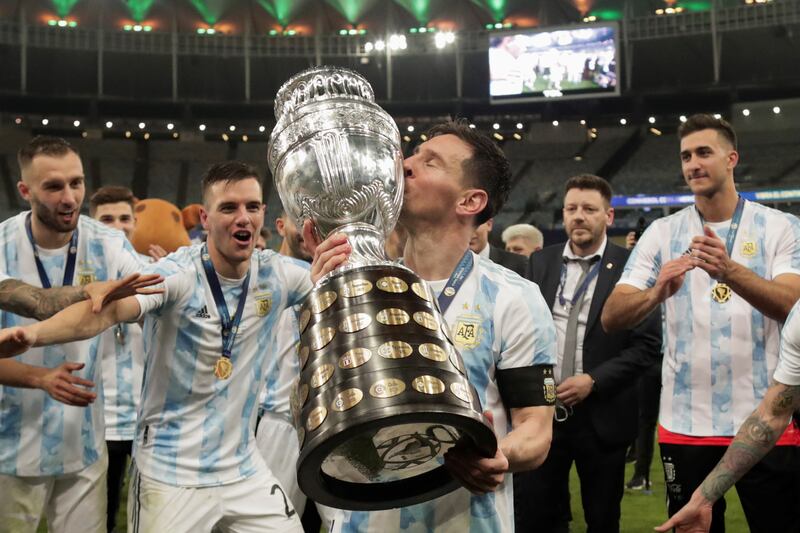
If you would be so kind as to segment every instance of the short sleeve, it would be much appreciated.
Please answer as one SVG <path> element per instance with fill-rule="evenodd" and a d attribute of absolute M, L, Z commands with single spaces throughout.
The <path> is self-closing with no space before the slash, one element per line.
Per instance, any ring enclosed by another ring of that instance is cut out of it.
<path fill-rule="evenodd" d="M 779 275 L 788 273 L 800 275 L 800 219 L 793 215 L 785 213 L 783 215 L 787 223 L 784 226 L 780 236 L 778 238 L 778 245 L 775 256 L 773 260 L 772 277 L 773 279 Z"/>
<path fill-rule="evenodd" d="M 278 256 L 281 261 L 285 286 L 288 290 L 287 301 L 287 307 L 302 304 L 305 299 L 313 287 L 310 274 L 310 267 L 307 263 L 283 256 Z"/>
<path fill-rule="evenodd" d="M 120 251 L 116 258 L 117 264 L 117 271 L 118 279 L 124 278 L 126 276 L 137 273 L 142 272 L 148 263 L 142 260 L 140 255 L 135 250 L 127 239 L 123 239 L 123 243 Z"/>
<path fill-rule="evenodd" d="M 507 369 L 538 365 L 554 365 L 556 361 L 556 332 L 551 313 L 537 285 L 529 282 L 520 296 L 501 298 L 505 300 L 499 319 L 500 324 L 500 352 L 497 369 Z"/>
<path fill-rule="evenodd" d="M 774 373 L 774 380 L 785 385 L 794 386 L 800 385 L 800 301 L 793 308 L 783 327 L 781 335 L 781 343 L 778 364 Z"/>
<path fill-rule="evenodd" d="M 163 293 L 155 294 L 137 294 L 135 296 L 140 306 L 140 313 L 136 320 L 141 320 L 146 314 L 151 313 L 157 314 L 162 310 L 178 300 L 186 288 L 185 276 L 178 273 L 168 277 L 160 284 L 152 287 L 158 289 L 163 289 Z"/>
<path fill-rule="evenodd" d="M 616 285 L 629 285 L 643 291 L 654 286 L 661 268 L 661 257 L 659 237 L 659 221 L 656 221 L 647 228 L 631 252 L 625 266 L 623 273 Z"/>

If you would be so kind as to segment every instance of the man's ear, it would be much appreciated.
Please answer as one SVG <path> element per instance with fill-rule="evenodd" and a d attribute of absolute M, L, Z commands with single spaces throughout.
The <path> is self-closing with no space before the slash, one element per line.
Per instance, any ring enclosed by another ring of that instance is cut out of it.
<path fill-rule="evenodd" d="M 201 224 L 204 230 L 208 231 L 208 214 L 204 206 L 202 206 L 199 211 L 199 215 Z"/>
<path fill-rule="evenodd" d="M 30 190 L 27 184 L 22 180 L 17 181 L 17 188 L 22 198 L 27 201 L 30 201 Z"/>
<path fill-rule="evenodd" d="M 462 193 L 462 196 L 457 205 L 456 210 L 456 214 L 463 216 L 475 216 L 482 212 L 488 203 L 488 195 L 484 189 L 468 189 Z"/>

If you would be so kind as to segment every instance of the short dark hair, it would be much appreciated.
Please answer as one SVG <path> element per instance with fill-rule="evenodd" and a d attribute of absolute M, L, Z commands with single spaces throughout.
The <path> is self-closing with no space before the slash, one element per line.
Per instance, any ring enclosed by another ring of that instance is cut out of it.
<path fill-rule="evenodd" d="M 689 117 L 679 126 L 678 131 L 679 139 L 682 139 L 688 135 L 706 129 L 713 129 L 730 143 L 735 151 L 737 148 L 737 136 L 735 131 L 731 124 L 722 118 L 716 118 L 709 114 L 696 114 Z"/>
<path fill-rule="evenodd" d="M 471 147 L 472 151 L 472 157 L 462 162 L 464 174 L 476 188 L 486 191 L 488 198 L 487 206 L 475 217 L 475 226 L 480 225 L 492 218 L 500 211 L 508 196 L 511 183 L 511 172 L 510 165 L 502 150 L 491 138 L 473 128 L 464 120 L 444 122 L 429 129 L 428 136 L 432 138 L 437 136 L 450 134 L 454 135 Z"/>
<path fill-rule="evenodd" d="M 93 216 L 99 206 L 112 203 L 126 202 L 133 208 L 136 200 L 132 192 L 129 188 L 122 186 L 106 186 L 99 189 L 93 193 L 90 199 L 90 215 Z"/>
<path fill-rule="evenodd" d="M 581 174 L 569 178 L 566 182 L 564 191 L 565 195 L 571 189 L 594 190 L 598 191 L 609 206 L 611 204 L 612 188 L 608 181 L 599 176 L 588 174 Z"/>
<path fill-rule="evenodd" d="M 17 154 L 17 159 L 20 169 L 28 166 L 37 155 L 43 155 L 55 157 L 65 156 L 70 152 L 80 156 L 78 150 L 71 144 L 64 139 L 59 137 L 39 135 L 30 140 L 28 143 L 20 148 Z"/>
<path fill-rule="evenodd" d="M 211 165 L 202 176 L 201 183 L 201 194 L 204 201 L 208 189 L 214 184 L 220 182 L 234 182 L 249 179 L 255 179 L 260 183 L 260 178 L 257 170 L 252 166 L 246 163 L 239 161 L 226 161 Z"/>

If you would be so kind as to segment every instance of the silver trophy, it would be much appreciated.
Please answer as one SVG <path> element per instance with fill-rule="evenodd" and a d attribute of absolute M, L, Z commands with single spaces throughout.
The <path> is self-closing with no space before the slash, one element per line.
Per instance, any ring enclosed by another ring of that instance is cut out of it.
<path fill-rule="evenodd" d="M 465 365 L 453 345 L 436 300 L 427 284 L 410 270 L 389 260 L 383 247 L 398 218 L 403 195 L 403 172 L 399 130 L 391 117 L 375 103 L 372 87 L 359 73 L 336 67 L 317 67 L 294 76 L 279 89 L 275 102 L 276 123 L 268 148 L 268 162 L 285 210 L 300 227 L 309 218 L 321 240 L 335 232 L 346 234 L 353 250 L 348 262 L 320 280 L 301 308 L 298 353 L 302 373 L 293 393 L 292 406 L 299 438 L 298 483 L 307 496 L 322 504 L 346 509 L 371 510 L 404 506 L 431 499 L 457 488 L 458 484 L 443 467 L 443 453 L 462 439 L 469 439 L 482 455 L 493 456 L 498 442 L 483 416 L 477 392 L 467 380 Z"/>

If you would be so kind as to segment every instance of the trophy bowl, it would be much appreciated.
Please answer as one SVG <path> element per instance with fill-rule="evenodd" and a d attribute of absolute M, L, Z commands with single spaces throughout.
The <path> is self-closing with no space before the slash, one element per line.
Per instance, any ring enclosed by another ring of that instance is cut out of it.
<path fill-rule="evenodd" d="M 436 299 L 426 282 L 406 267 L 388 260 L 383 245 L 398 218 L 404 186 L 399 131 L 390 116 L 375 103 L 371 86 L 360 74 L 340 68 L 318 67 L 299 73 L 284 84 L 275 98 L 276 123 L 268 148 L 268 161 L 284 207 L 300 228 L 310 218 L 320 239 L 336 232 L 346 234 L 353 251 L 347 262 L 318 281 L 299 311 L 300 339 L 297 349 L 301 371 L 291 402 L 300 445 L 298 484 L 307 496 L 318 503 L 342 509 L 373 510 L 400 507 L 431 500 L 460 486 L 444 467 L 444 454 L 457 443 L 467 439 L 484 457 L 496 454 L 497 439 L 482 412 L 479 396 L 468 380 L 465 364 L 453 344 Z"/>

